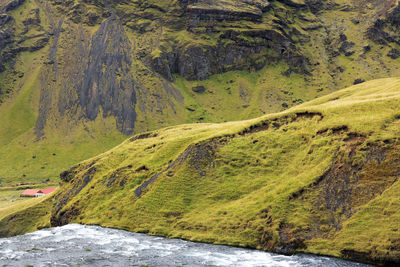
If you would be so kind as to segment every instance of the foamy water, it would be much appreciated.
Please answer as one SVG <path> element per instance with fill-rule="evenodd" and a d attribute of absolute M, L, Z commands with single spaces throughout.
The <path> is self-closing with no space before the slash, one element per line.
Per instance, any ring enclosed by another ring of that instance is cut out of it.
<path fill-rule="evenodd" d="M 279 266 L 336 266 L 345 267 L 366 265 L 325 257 L 306 255 L 285 256 L 247 249 L 190 242 L 177 239 L 169 239 L 96 226 L 87 226 L 76 224 L 72 224 L 61 227 L 45 229 L 29 234 L 0 240 L 0 266 L 7 266 L 109 266 L 198 266 L 266 266 L 270 267 Z"/>

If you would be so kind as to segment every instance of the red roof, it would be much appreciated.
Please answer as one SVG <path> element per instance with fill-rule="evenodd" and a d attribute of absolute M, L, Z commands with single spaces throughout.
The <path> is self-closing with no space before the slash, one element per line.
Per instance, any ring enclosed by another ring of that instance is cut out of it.
<path fill-rule="evenodd" d="M 38 190 L 30 189 L 29 189 L 25 190 L 25 191 L 21 193 L 21 195 L 28 196 L 35 196 L 36 193 L 38 193 Z"/>
<path fill-rule="evenodd" d="M 38 193 L 48 194 L 51 193 L 56 190 L 57 187 L 52 187 L 48 188 L 42 189 L 37 192 Z"/>

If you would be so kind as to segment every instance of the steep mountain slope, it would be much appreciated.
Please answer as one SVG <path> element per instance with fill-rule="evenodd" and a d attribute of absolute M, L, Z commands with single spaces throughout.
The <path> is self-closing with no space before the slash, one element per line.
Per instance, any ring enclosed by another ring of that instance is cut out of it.
<path fill-rule="evenodd" d="M 337 256 L 362 261 L 391 264 L 400 264 L 400 220 L 398 211 L 400 204 L 400 112 L 400 78 L 378 79 L 350 87 L 282 112 L 251 120 L 218 124 L 188 124 L 135 135 L 113 149 L 77 165 L 61 174 L 62 185 L 55 195 L 50 224 L 54 226 L 75 222 L 100 225 L 160 235 L 214 243 L 253 247 L 281 253 L 308 252 Z M 29 209 L 4 218 L 0 223 L 0 233 L 7 235 L 25 231 L 24 216 Z M 48 215 L 43 211 L 36 216 L 41 224 Z M 11 232 L 6 229 L 6 224 L 14 226 Z"/>
<path fill-rule="evenodd" d="M 189 0 L 80 1 L 1 0 L 0 5 L 0 96 L 2 103 L 0 109 L 0 182 L 33 181 L 54 178 L 60 170 L 120 143 L 127 135 L 187 122 L 218 122 L 251 118 L 278 111 L 364 80 L 400 75 L 398 67 L 399 9 L 396 1 L 388 0 L 348 1 L 234 0 L 215 1 Z"/>

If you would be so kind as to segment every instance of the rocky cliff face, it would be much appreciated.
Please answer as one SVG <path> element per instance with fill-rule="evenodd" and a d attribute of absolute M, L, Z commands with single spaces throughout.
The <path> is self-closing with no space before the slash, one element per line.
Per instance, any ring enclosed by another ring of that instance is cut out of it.
<path fill-rule="evenodd" d="M 256 71 L 262 69 L 268 62 L 284 60 L 296 71 L 303 74 L 308 74 L 308 60 L 296 51 L 293 39 L 297 37 L 295 32 L 289 36 L 284 30 L 290 31 L 291 25 L 283 23 L 286 29 L 282 29 L 280 25 L 274 25 L 273 18 L 267 15 L 271 15 L 271 4 L 267 1 L 191 1 L 181 3 L 184 22 L 179 30 L 183 32 L 185 39 L 181 42 L 175 43 L 172 36 L 161 45 L 159 53 L 151 58 L 151 66 L 166 79 L 173 81 L 173 74 L 178 74 L 190 80 L 207 80 L 211 75 L 234 70 Z"/>
<path fill-rule="evenodd" d="M 60 30 L 57 30 L 57 36 L 52 45 L 47 69 L 50 75 L 49 85 L 41 90 L 42 99 L 36 126 L 37 135 L 42 135 L 50 112 L 59 112 L 62 117 L 74 110 L 81 109 L 82 115 L 91 120 L 95 120 L 100 112 L 104 117 L 113 116 L 117 119 L 117 127 L 122 133 L 129 134 L 133 132 L 136 118 L 135 106 L 136 102 L 135 82 L 131 73 L 132 60 L 131 55 L 131 42 L 127 37 L 120 22 L 115 16 L 111 16 L 101 24 L 99 28 L 92 37 L 79 28 L 68 36 L 72 39 L 77 32 L 79 37 L 75 42 L 66 46 L 77 55 L 66 64 L 71 64 L 72 69 L 59 64 L 58 51 Z M 53 94 L 52 90 L 57 84 L 61 84 L 58 99 L 49 97 Z M 53 100 L 56 104 L 57 110 L 51 110 Z M 64 27 L 63 20 L 59 20 L 59 28 Z"/>
<path fill-rule="evenodd" d="M 369 29 L 367 33 L 369 37 L 373 41 L 378 44 L 387 46 L 391 48 L 387 56 L 393 59 L 397 59 L 400 55 L 400 51 L 397 46 L 400 44 L 400 37 L 399 33 L 400 21 L 400 8 L 393 3 L 392 2 L 390 6 L 388 6 L 392 8 L 386 12 L 384 17 L 377 19 L 373 26 Z"/>
<path fill-rule="evenodd" d="M 146 126 L 147 115 L 166 122 L 164 118 L 180 112 L 171 101 L 182 101 L 182 97 L 173 84 L 177 75 L 191 81 L 207 80 L 213 75 L 237 70 L 254 71 L 282 62 L 288 67 L 282 74 L 289 76 L 293 73 L 301 75 L 310 83 L 310 87 L 319 86 L 322 91 L 326 85 L 339 84 L 343 72 L 348 71 L 338 64 L 342 57 L 349 57 L 358 52 L 359 42 L 347 33 L 350 20 L 354 28 L 363 31 L 372 40 L 378 43 L 396 43 L 397 8 L 393 1 L 373 1 L 364 8 L 357 4 L 344 5 L 337 2 L 242 0 L 206 1 L 201 0 L 118 2 L 93 1 L 89 2 L 53 1 L 47 3 L 35 2 L 35 8 L 24 10 L 24 18 L 19 18 L 15 10 L 34 3 L 14 0 L 2 3 L 0 42 L 2 61 L 0 71 L 14 70 L 12 62 L 21 52 L 28 51 L 32 52 L 48 46 L 48 59 L 43 61 L 43 70 L 40 107 L 36 125 L 37 137 L 43 136 L 47 124 L 52 125 L 54 120 L 63 121 L 67 113 L 70 121 L 81 117 L 94 121 L 101 112 L 103 117 L 116 117 L 117 128 L 127 135 Z M 331 22 L 330 16 L 337 13 L 346 15 L 342 22 Z M 11 91 L 15 83 L 3 81 L 3 91 Z M 393 59 L 397 58 L 398 51 L 393 46 L 387 54 Z M 325 81 L 318 83 L 311 77 L 319 75 Z M 370 52 L 371 47 L 365 44 L 363 53 Z M 353 63 L 362 69 L 368 63 Z M 364 21 L 362 26 L 356 17 L 358 13 Z M 135 121 L 139 118 L 143 125 L 136 126 Z M 67 110 L 73 110 L 80 115 L 73 114 Z M 24 45 L 29 40 L 29 46 Z"/>
<path fill-rule="evenodd" d="M 49 40 L 49 35 L 45 33 L 41 24 L 41 19 L 39 15 L 39 9 L 31 9 L 19 23 L 21 23 L 19 31 L 16 28 L 16 24 L 18 23 L 10 13 L 13 12 L 26 2 L 23 0 L 12 0 L 0 2 L 0 73 L 4 73 L 9 68 L 10 72 L 6 74 L 13 73 L 16 77 L 24 75 L 18 72 L 14 69 L 15 63 L 15 58 L 22 52 L 34 52 L 45 47 Z M 2 99 L 1 95 L 9 93 L 13 90 L 13 84 L 12 79 L 8 79 L 5 77 L 1 79 L 0 86 L 0 104 Z"/>

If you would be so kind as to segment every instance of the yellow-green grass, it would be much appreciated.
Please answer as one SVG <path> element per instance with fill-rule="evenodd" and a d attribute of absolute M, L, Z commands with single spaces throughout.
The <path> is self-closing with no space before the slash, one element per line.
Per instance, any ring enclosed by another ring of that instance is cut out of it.
<path fill-rule="evenodd" d="M 19 235 L 35 231 L 44 228 L 50 227 L 50 222 L 51 210 L 53 202 L 53 197 L 51 193 L 50 195 L 28 200 L 22 202 L 17 205 L 11 207 L 7 210 L 0 210 L 0 236 L 2 237 Z"/>
<path fill-rule="evenodd" d="M 14 187 L 0 187 L 0 236 L 11 236 L 34 231 L 42 228 L 49 227 L 51 223 L 49 223 L 52 205 L 52 199 L 54 193 L 44 196 L 35 198 L 25 197 L 19 197 L 23 190 L 32 188 L 36 189 L 54 186 L 54 184 L 38 184 Z"/>
<path fill-rule="evenodd" d="M 36 198 L 24 197 L 20 197 L 20 194 L 26 189 L 40 189 L 51 186 L 53 185 L 49 184 L 38 184 L 36 185 L 27 186 L 11 187 L 4 187 L 0 188 L 0 220 L 12 213 L 16 213 L 25 209 L 33 206 L 41 202 L 49 197 L 49 196 L 40 197 Z"/>
<path fill-rule="evenodd" d="M 297 244 L 293 250 L 337 256 L 349 257 L 343 250 L 355 250 L 366 254 L 365 260 L 378 262 L 384 259 L 398 259 L 399 219 L 395 212 L 400 203 L 400 195 L 397 169 L 400 129 L 400 78 L 376 80 L 347 88 L 280 113 L 267 115 L 256 119 L 217 124 L 188 124 L 166 128 L 134 137 L 111 150 L 79 164 L 70 171 L 72 180 L 63 184 L 56 197 L 53 224 L 72 222 L 95 224 L 160 235 L 213 243 L 255 247 L 274 251 L 277 247 Z M 335 189 L 337 183 L 362 190 L 358 200 L 351 200 L 353 192 L 344 201 L 349 205 L 333 209 L 326 208 L 330 201 L 335 201 L 335 197 L 324 191 L 330 188 Z M 358 166 L 360 179 L 345 181 L 338 166 L 352 170 Z M 158 178 L 144 190 L 140 198 L 134 194 L 138 186 L 158 173 Z M 325 174 L 331 169 L 337 180 L 329 180 Z M 384 151 L 384 159 L 374 156 L 373 151 Z M 339 221 L 336 226 L 329 221 L 332 216 Z M 369 192 L 369 188 L 379 188 L 373 193 Z M 332 199 L 320 202 L 325 197 Z"/>

